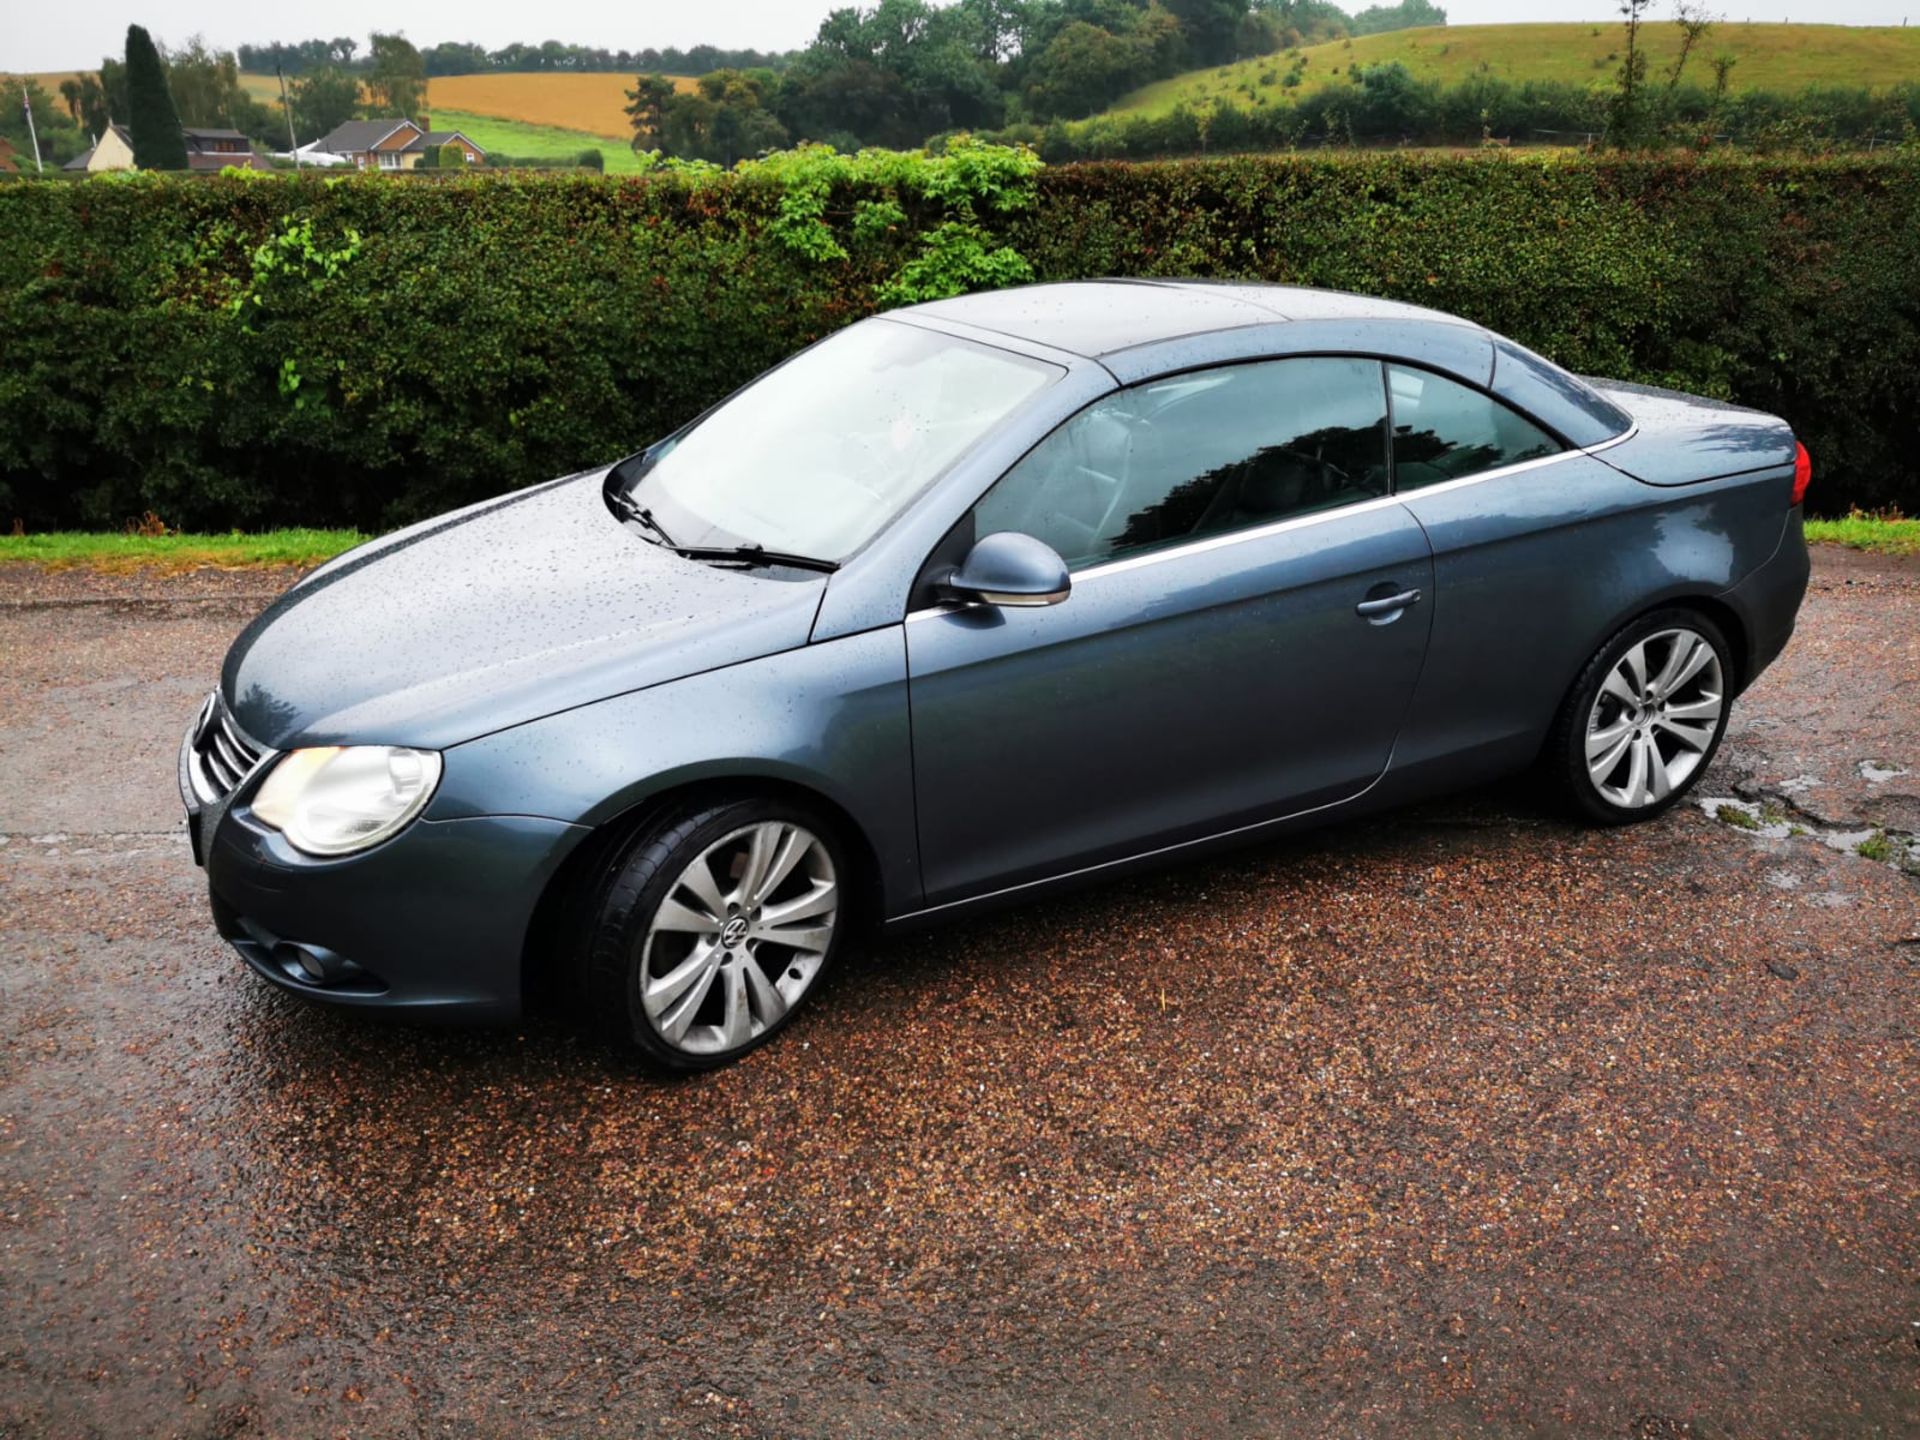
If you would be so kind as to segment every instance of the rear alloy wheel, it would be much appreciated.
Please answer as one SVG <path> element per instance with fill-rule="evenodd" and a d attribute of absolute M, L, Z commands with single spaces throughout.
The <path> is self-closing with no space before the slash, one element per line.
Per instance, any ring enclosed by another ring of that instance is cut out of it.
<path fill-rule="evenodd" d="M 772 1036 L 811 992 L 837 949 L 845 924 L 844 863 L 826 825 L 790 807 L 766 802 L 739 802 L 667 819 L 638 839 L 612 873 L 601 903 L 589 960 L 589 998 L 601 1022 L 623 1033 L 653 1060 L 669 1069 L 704 1069 L 728 1062 Z"/>
<path fill-rule="evenodd" d="M 1561 715 L 1553 746 L 1575 805 L 1591 818 L 1607 823 L 1624 823 L 1657 815 L 1679 800 L 1705 770 L 1724 733 L 1729 705 L 1727 645 L 1715 625 L 1690 611 L 1664 611 L 1643 618 L 1621 632 L 1588 664 Z"/>

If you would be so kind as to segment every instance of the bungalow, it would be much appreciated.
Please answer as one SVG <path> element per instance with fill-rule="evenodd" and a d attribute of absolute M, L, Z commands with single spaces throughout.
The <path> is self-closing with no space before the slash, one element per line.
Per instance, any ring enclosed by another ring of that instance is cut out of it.
<path fill-rule="evenodd" d="M 216 172 L 230 166 L 246 169 L 267 170 L 272 167 L 254 152 L 247 137 L 237 130 L 182 126 L 187 153 L 188 169 L 195 172 Z M 93 172 L 134 169 L 131 133 L 124 124 L 110 123 L 95 145 L 65 164 L 63 170 Z"/>
<path fill-rule="evenodd" d="M 432 131 L 410 119 L 349 120 L 315 143 L 319 151 L 344 157 L 360 169 L 410 170 L 418 167 L 427 151 L 438 150 L 450 143 L 459 145 L 469 164 L 480 164 L 488 152 L 457 130 Z"/>

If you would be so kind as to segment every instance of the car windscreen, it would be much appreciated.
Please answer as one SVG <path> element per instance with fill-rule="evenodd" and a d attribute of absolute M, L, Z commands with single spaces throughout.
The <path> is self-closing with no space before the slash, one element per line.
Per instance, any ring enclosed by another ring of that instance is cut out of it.
<path fill-rule="evenodd" d="M 903 323 L 874 318 L 843 330 L 760 377 L 683 433 L 647 451 L 629 495 L 653 514 L 676 545 L 699 547 L 747 545 L 830 561 L 844 560 L 884 527 L 959 457 L 1025 401 L 1066 373 L 1059 366 Z"/>

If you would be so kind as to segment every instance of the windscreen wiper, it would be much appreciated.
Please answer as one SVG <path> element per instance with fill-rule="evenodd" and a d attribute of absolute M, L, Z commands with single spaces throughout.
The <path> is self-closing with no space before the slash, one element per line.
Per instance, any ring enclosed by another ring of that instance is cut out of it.
<path fill-rule="evenodd" d="M 814 557 L 770 550 L 756 543 L 720 547 L 678 545 L 647 506 L 641 505 L 623 490 L 611 489 L 605 493 L 609 502 L 621 518 L 632 521 L 653 532 L 664 546 L 685 558 L 702 561 L 733 561 L 752 566 L 782 566 L 831 573 L 839 568 L 837 563 Z"/>
<path fill-rule="evenodd" d="M 758 544 L 749 543 L 735 546 L 713 547 L 673 546 L 677 553 L 689 559 L 731 561 L 760 566 L 783 566 L 829 573 L 837 572 L 838 563 L 820 558 L 770 550 Z"/>
<path fill-rule="evenodd" d="M 675 549 L 679 548 L 665 529 L 655 518 L 650 509 L 633 500 L 625 491 L 609 489 L 606 493 L 609 502 L 623 519 L 630 520 L 653 532 L 666 547 Z"/>

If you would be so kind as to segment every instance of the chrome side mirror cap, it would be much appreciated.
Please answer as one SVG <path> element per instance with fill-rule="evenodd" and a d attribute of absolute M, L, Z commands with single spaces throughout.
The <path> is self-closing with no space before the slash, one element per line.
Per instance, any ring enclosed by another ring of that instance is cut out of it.
<path fill-rule="evenodd" d="M 980 539 L 946 583 L 958 599 L 995 605 L 1028 607 L 1054 605 L 1068 598 L 1072 584 L 1066 562 L 1051 547 L 1028 535 L 1011 532 L 996 532 Z"/>

